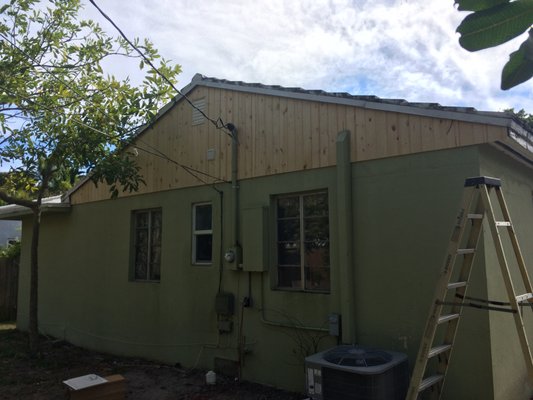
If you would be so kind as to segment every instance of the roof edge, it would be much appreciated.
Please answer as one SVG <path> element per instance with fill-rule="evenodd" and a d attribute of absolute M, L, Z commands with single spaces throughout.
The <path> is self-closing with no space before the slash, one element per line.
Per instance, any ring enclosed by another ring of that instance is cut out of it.
<path fill-rule="evenodd" d="M 43 199 L 41 206 L 41 210 L 43 213 L 62 212 L 67 212 L 70 210 L 71 206 L 69 202 L 64 202 L 61 196 L 55 196 Z M 8 204 L 10 205 L 0 206 L 0 220 L 7 219 L 19 219 L 19 217 L 27 216 L 32 214 L 32 210 L 30 208 L 14 204 Z"/>

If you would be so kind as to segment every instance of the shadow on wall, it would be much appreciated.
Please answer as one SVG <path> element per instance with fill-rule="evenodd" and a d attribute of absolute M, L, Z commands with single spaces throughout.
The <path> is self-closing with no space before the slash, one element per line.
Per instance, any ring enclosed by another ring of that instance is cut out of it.
<path fill-rule="evenodd" d="M 19 257 L 15 257 L 13 258 L 0 258 L 0 322 L 12 321 L 16 321 L 17 307 L 18 279 L 19 263 Z"/>

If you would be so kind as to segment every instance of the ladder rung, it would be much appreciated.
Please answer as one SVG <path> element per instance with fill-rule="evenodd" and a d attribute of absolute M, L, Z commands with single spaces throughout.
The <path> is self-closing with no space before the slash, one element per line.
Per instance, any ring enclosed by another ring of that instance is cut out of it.
<path fill-rule="evenodd" d="M 457 252 L 458 255 L 467 254 L 471 254 L 475 253 L 475 249 L 473 248 L 469 248 L 467 249 L 458 249 Z"/>
<path fill-rule="evenodd" d="M 453 282 L 448 284 L 448 290 L 455 289 L 461 287 L 465 287 L 467 284 L 466 280 L 461 282 Z"/>
<path fill-rule="evenodd" d="M 442 324 L 450 321 L 459 318 L 460 314 L 448 314 L 444 315 L 441 315 L 438 320 L 438 324 Z"/>
<path fill-rule="evenodd" d="M 444 345 L 442 345 L 431 348 L 428 354 L 428 358 L 431 358 L 436 356 L 437 355 L 447 351 L 450 349 L 451 349 L 452 345 L 448 344 Z"/>
<path fill-rule="evenodd" d="M 483 218 L 483 214 L 468 214 L 467 217 L 469 219 L 481 219 Z"/>
<path fill-rule="evenodd" d="M 495 222 L 497 227 L 502 226 L 511 226 L 511 222 L 509 221 L 497 221 Z"/>
<path fill-rule="evenodd" d="M 516 301 L 520 303 L 530 299 L 533 298 L 533 294 L 531 293 L 527 293 L 522 295 L 516 296 Z"/>
<path fill-rule="evenodd" d="M 444 379 L 444 375 L 434 375 L 424 379 L 421 383 L 419 387 L 419 392 L 421 392 L 430 387 L 434 385 Z"/>

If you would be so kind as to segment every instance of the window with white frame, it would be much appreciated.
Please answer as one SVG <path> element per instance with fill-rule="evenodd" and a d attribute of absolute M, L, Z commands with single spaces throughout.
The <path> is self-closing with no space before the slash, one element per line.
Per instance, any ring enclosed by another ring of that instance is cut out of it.
<path fill-rule="evenodd" d="M 162 219 L 162 209 L 151 209 L 149 210 L 139 210 L 133 212 L 133 277 L 135 280 L 156 281 L 160 281 L 161 269 Z"/>
<path fill-rule="evenodd" d="M 330 288 L 330 257 L 328 195 L 326 191 L 280 196 L 276 198 L 277 250 L 277 266 L 278 278 L 277 287 L 290 289 L 328 292 Z"/>
<path fill-rule="evenodd" d="M 192 238 L 192 258 L 193 264 L 205 265 L 209 265 L 212 263 L 213 253 L 213 241 L 212 218 L 212 203 L 199 203 L 193 205 Z"/>

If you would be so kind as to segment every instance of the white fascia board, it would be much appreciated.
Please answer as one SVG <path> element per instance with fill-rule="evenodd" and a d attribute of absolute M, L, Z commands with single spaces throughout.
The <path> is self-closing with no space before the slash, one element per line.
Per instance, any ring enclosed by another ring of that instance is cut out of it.
<path fill-rule="evenodd" d="M 0 206 L 0 220 L 5 219 L 19 219 L 24 216 L 32 215 L 32 210 L 26 207 L 18 205 L 12 204 L 8 204 L 10 205 Z M 70 209 L 70 203 L 61 202 L 61 196 L 56 196 L 50 198 L 44 199 L 41 208 L 42 213 L 63 212 L 68 212 Z"/>

